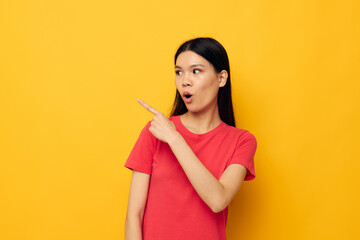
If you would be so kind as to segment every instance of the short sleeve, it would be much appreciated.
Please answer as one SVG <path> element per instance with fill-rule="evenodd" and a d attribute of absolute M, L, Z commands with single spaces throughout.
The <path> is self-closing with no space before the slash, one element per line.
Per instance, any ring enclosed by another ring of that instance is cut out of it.
<path fill-rule="evenodd" d="M 240 164 L 247 168 L 247 173 L 244 179 L 246 181 L 248 181 L 254 179 L 255 177 L 254 157 L 256 150 L 257 146 L 257 142 L 255 136 L 249 132 L 247 131 L 239 137 L 233 156 L 229 164 Z"/>
<path fill-rule="evenodd" d="M 152 174 L 152 169 L 153 157 L 155 153 L 156 149 L 156 139 L 149 130 L 151 123 L 149 122 L 142 130 L 139 137 L 136 142 L 124 166 L 132 170 L 136 170 L 148 174 Z"/>

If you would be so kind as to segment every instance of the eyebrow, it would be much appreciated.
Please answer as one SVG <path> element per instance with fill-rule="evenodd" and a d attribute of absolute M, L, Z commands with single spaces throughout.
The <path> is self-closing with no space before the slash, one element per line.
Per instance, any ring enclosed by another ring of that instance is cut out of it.
<path fill-rule="evenodd" d="M 200 67 L 206 67 L 204 65 L 200 64 L 194 64 L 189 66 L 191 67 L 189 68 Z M 175 68 L 181 68 L 181 67 L 176 65 Z"/>

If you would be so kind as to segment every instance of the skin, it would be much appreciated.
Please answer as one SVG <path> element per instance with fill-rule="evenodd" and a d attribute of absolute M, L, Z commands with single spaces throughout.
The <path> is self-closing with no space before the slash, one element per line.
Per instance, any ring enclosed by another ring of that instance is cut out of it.
<path fill-rule="evenodd" d="M 156 138 L 168 144 L 179 162 L 189 180 L 196 191 L 202 199 L 215 214 L 225 209 L 232 200 L 238 191 L 243 181 L 247 171 L 245 167 L 239 164 L 233 164 L 229 166 L 218 180 L 210 173 L 193 152 L 176 128 L 173 122 L 168 119 L 165 115 L 151 106 L 141 100 L 137 100 L 143 107 L 154 115 L 149 130 Z M 188 112 L 180 116 L 183 125 L 191 131 L 199 134 L 207 132 L 215 128 L 221 121 L 218 110 L 217 99 L 218 90 L 226 84 L 228 73 L 224 70 L 219 73 L 215 72 L 213 66 L 205 59 L 199 55 L 191 51 L 185 51 L 178 56 L 175 68 L 175 84 L 181 96 L 187 91 L 193 94 L 191 102 L 186 104 Z M 150 175 L 133 170 L 125 227 L 125 240 L 135 240 L 142 239 L 142 225 L 144 210 L 146 202 Z"/>

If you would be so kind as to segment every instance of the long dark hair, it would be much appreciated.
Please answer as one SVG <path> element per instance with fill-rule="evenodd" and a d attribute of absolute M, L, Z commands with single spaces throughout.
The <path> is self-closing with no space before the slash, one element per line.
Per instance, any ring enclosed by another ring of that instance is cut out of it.
<path fill-rule="evenodd" d="M 211 63 L 217 73 L 219 73 L 223 70 L 226 70 L 228 74 L 228 78 L 225 86 L 219 88 L 217 101 L 218 101 L 219 114 L 222 121 L 231 126 L 235 126 L 235 121 L 233 109 L 231 93 L 230 70 L 229 62 L 227 53 L 223 46 L 219 42 L 212 38 L 196 38 L 185 42 L 179 47 L 175 55 L 174 61 L 176 65 L 176 60 L 180 53 L 190 50 L 201 56 Z M 177 90 L 170 116 L 182 115 L 188 111 L 185 104 Z"/>

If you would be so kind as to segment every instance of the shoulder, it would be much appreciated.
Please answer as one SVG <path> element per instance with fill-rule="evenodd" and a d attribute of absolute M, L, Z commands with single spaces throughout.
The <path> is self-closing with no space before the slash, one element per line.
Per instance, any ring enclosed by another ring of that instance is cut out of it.
<path fill-rule="evenodd" d="M 151 125 L 151 121 L 148 121 L 144 127 L 142 129 L 140 133 L 139 139 L 140 138 L 144 139 L 145 138 L 151 141 L 156 141 L 156 139 L 152 134 L 149 129 Z"/>
<path fill-rule="evenodd" d="M 151 133 L 149 129 L 151 125 L 151 122 L 153 121 L 148 121 L 144 127 L 142 128 L 141 133 L 143 135 L 148 135 L 155 138 Z M 177 118 L 180 116 L 171 116 L 167 118 L 169 119 L 169 120 L 173 122 L 177 121 Z"/>
<path fill-rule="evenodd" d="M 174 115 L 176 116 L 172 116 L 168 117 L 169 120 L 175 122 L 173 121 L 177 121 L 180 116 L 181 115 Z"/>
<path fill-rule="evenodd" d="M 248 130 L 227 125 L 226 127 L 227 133 L 227 137 L 232 139 L 231 140 L 236 144 L 234 145 L 235 149 L 256 149 L 257 147 L 257 141 L 255 135 Z"/>
<path fill-rule="evenodd" d="M 151 125 L 151 121 L 148 121 L 144 127 L 143 128 L 141 132 L 143 133 L 144 131 L 144 133 L 149 132 L 149 128 Z"/>

